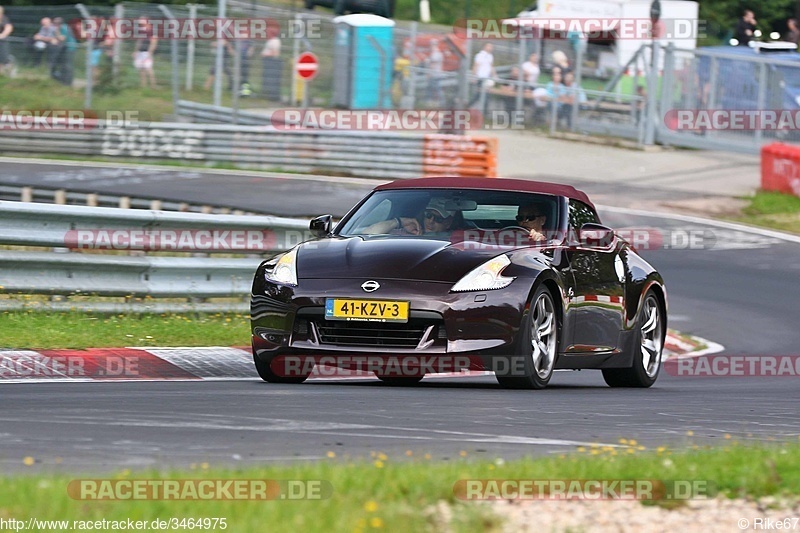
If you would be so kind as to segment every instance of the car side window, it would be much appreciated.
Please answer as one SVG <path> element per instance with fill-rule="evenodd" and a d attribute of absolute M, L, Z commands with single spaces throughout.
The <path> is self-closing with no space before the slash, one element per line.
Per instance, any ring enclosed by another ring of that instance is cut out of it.
<path fill-rule="evenodd" d="M 599 223 L 599 219 L 594 211 L 591 207 L 584 203 L 575 199 L 571 199 L 569 203 L 569 225 L 571 230 L 578 232 L 584 223 Z"/>

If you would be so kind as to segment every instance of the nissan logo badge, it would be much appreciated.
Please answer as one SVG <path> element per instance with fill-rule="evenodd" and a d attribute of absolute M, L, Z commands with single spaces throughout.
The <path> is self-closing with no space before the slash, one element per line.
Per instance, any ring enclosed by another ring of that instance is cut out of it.
<path fill-rule="evenodd" d="M 361 288 L 366 292 L 373 292 L 380 288 L 380 284 L 376 281 L 372 280 L 371 280 L 364 282 L 361 286 Z"/>

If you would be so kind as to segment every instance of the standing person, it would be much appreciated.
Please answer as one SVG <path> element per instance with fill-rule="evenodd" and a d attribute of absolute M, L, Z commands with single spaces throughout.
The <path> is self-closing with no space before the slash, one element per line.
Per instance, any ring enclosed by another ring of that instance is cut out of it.
<path fill-rule="evenodd" d="M 61 17 L 56 17 L 53 22 L 57 30 L 57 37 L 61 43 L 60 53 L 54 63 L 54 67 L 51 73 L 54 79 L 59 80 L 63 85 L 71 86 L 73 81 L 73 61 L 74 53 L 77 47 L 77 41 L 69 25 L 65 23 Z"/>
<path fill-rule="evenodd" d="M 139 71 L 141 88 L 146 88 L 149 82 L 150 87 L 154 89 L 157 87 L 153 67 L 154 54 L 157 47 L 158 39 L 154 34 L 152 26 L 144 17 L 140 17 L 137 21 L 136 27 L 138 33 L 143 36 L 136 41 L 134 55 L 134 66 Z"/>
<path fill-rule="evenodd" d="M 493 63 L 493 45 L 490 43 L 486 43 L 481 51 L 474 56 L 472 73 L 477 79 L 475 83 L 475 92 L 469 103 L 467 104 L 467 108 L 471 107 L 480 99 L 482 90 L 485 87 L 492 77 L 496 77 L 496 72 Z"/>
<path fill-rule="evenodd" d="M 0 5 L 0 75 L 4 74 L 11 64 L 10 56 L 7 38 L 10 36 L 14 29 L 9 19 L 5 16 L 3 7 Z"/>
<path fill-rule="evenodd" d="M 45 17 L 41 19 L 39 31 L 32 37 L 33 47 L 36 53 L 34 64 L 38 67 L 45 56 L 48 67 L 52 70 L 54 63 L 54 58 L 57 57 L 61 44 L 57 36 L 57 31 L 50 17 Z"/>
<path fill-rule="evenodd" d="M 572 71 L 567 54 L 560 50 L 556 50 L 551 54 L 551 58 L 554 64 L 554 67 L 559 67 L 562 75 L 563 76 Z"/>
<path fill-rule="evenodd" d="M 283 65 L 280 57 L 281 51 L 281 41 L 279 37 L 280 32 L 273 29 L 270 34 L 261 53 L 262 61 L 262 93 L 268 100 L 275 101 L 280 101 L 281 97 L 280 93 Z"/>
<path fill-rule="evenodd" d="M 525 80 L 530 89 L 535 89 L 538 83 L 538 80 L 540 73 L 538 54 L 532 52 L 527 61 L 522 64 L 522 69 Z"/>
<path fill-rule="evenodd" d="M 797 19 L 793 18 L 789 18 L 787 21 L 787 26 L 788 30 L 786 35 L 784 36 L 784 40 L 795 44 L 800 44 L 800 29 L 798 29 L 798 23 Z"/>
<path fill-rule="evenodd" d="M 750 41 L 752 41 L 754 37 L 754 33 L 756 29 L 757 23 L 752 10 L 748 9 L 744 11 L 743 15 L 739 20 L 736 28 L 735 37 L 738 42 L 738 46 L 749 46 Z"/>
<path fill-rule="evenodd" d="M 213 53 L 211 58 L 212 60 L 209 74 L 204 84 L 204 89 L 209 90 L 211 89 L 216 77 L 216 55 L 218 47 L 222 44 L 223 50 L 223 59 L 222 63 L 223 67 L 223 74 L 228 77 L 228 90 L 233 90 L 233 79 L 230 67 L 230 61 L 233 56 L 234 58 L 235 50 L 232 44 L 228 41 L 224 39 L 217 39 L 212 46 Z"/>
<path fill-rule="evenodd" d="M 444 60 L 444 56 L 439 47 L 439 40 L 433 39 L 430 43 L 430 52 L 426 60 L 427 66 L 428 88 L 428 92 L 427 96 L 432 105 L 437 106 L 441 105 L 441 93 L 440 82 L 443 70 Z"/>

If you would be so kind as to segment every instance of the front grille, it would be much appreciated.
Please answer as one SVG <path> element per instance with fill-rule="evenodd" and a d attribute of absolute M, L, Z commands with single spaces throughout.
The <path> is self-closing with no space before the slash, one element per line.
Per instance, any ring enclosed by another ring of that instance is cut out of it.
<path fill-rule="evenodd" d="M 357 346 L 399 348 L 414 348 L 418 346 L 428 328 L 434 326 L 427 339 L 437 339 L 439 329 L 443 329 L 440 323 L 426 319 L 416 319 L 412 318 L 406 323 L 315 320 L 315 325 L 319 335 L 320 344 L 324 344 L 344 346 Z"/>

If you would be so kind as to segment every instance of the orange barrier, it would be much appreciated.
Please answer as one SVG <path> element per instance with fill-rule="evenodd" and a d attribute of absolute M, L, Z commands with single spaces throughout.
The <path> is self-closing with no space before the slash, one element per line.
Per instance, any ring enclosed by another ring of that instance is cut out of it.
<path fill-rule="evenodd" d="M 497 177 L 497 138 L 478 136 L 456 136 L 444 134 L 429 134 L 425 135 L 423 151 L 423 175 L 427 176 Z"/>
<path fill-rule="evenodd" d="M 800 197 L 800 146 L 788 145 L 780 143 L 774 143 L 761 147 L 761 189 L 768 191 L 775 191 L 794 195 Z"/>

